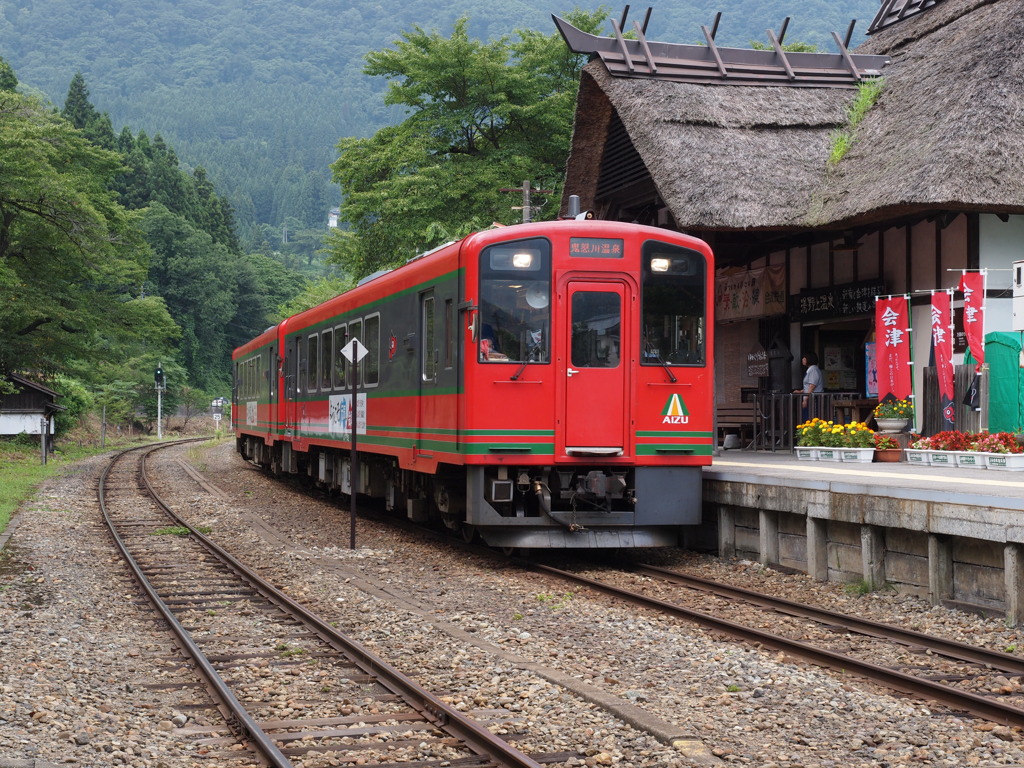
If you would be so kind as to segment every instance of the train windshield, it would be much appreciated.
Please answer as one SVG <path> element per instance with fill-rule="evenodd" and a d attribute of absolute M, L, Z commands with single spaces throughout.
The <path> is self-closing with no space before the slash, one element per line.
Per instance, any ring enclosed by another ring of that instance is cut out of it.
<path fill-rule="evenodd" d="M 551 270 L 551 245 L 546 239 L 537 238 L 489 246 L 480 253 L 480 280 L 478 358 L 481 362 L 525 362 L 548 363 L 550 359 Z"/>
<path fill-rule="evenodd" d="M 642 296 L 641 301 L 643 345 L 642 363 L 646 365 L 704 365 L 706 361 L 705 340 L 706 296 L 706 259 L 699 252 L 683 247 L 655 241 L 646 241 L 642 251 Z"/>

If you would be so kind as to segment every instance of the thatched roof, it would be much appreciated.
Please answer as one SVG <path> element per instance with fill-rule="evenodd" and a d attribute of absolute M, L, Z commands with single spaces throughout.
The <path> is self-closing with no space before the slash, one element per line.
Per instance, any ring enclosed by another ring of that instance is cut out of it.
<path fill-rule="evenodd" d="M 813 212 L 812 224 L 886 218 L 923 209 L 972 210 L 1024 213 L 1024 58 L 1024 16 L 1019 1 L 948 0 L 912 18 L 881 31 L 858 50 L 889 54 L 892 62 L 884 69 L 886 90 L 858 129 L 852 150 L 827 177 L 822 188 L 821 208 Z"/>
<path fill-rule="evenodd" d="M 834 228 L 904 215 L 920 209 L 1024 211 L 1024 63 L 1018 58 L 1024 29 L 1019 0 L 948 0 L 879 32 L 857 52 L 890 55 L 891 63 L 883 69 L 886 90 L 857 130 L 851 152 L 832 169 L 827 163 L 832 133 L 846 124 L 847 107 L 856 92 L 838 89 L 704 85 L 610 76 L 600 61 L 592 61 L 583 70 L 572 151 L 568 166 L 569 194 L 580 194 L 585 208 L 592 208 L 613 109 L 651 176 L 658 193 L 682 228 L 715 230 Z"/>

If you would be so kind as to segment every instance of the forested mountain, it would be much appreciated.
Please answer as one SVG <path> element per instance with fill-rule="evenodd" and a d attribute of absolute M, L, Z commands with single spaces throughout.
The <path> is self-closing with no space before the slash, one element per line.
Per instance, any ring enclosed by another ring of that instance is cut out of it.
<path fill-rule="evenodd" d="M 385 80 L 363 74 L 366 53 L 385 48 L 415 25 L 449 34 L 458 17 L 469 17 L 468 33 L 485 41 L 524 27 L 551 34 L 550 12 L 565 14 L 571 6 L 552 0 L 458 0 L 380 0 L 371 4 L 346 0 L 5 0 L 0 6 L 0 55 L 13 67 L 25 91 L 35 89 L 60 106 L 77 71 L 83 74 L 96 109 L 109 114 L 116 134 L 125 126 L 152 136 L 160 135 L 175 148 L 184 168 L 203 166 L 221 194 L 230 200 L 245 248 L 256 249 L 264 239 L 274 245 L 305 230 L 322 230 L 329 209 L 339 204 L 340 190 L 330 183 L 329 164 L 336 159 L 339 138 L 368 136 L 384 124 L 397 122 L 404 114 L 384 106 Z M 861 34 L 877 7 L 877 1 L 789 0 L 675 0 L 654 9 L 648 31 L 649 39 L 694 42 L 700 39 L 699 24 L 711 24 L 716 10 L 725 11 L 717 39 L 721 44 L 746 46 L 792 14 L 788 37 L 832 48 L 830 30 L 844 31 L 851 18 L 859 18 Z M 630 18 L 641 18 L 644 9 L 635 7 Z M 610 7 L 614 19 L 622 9 Z"/>

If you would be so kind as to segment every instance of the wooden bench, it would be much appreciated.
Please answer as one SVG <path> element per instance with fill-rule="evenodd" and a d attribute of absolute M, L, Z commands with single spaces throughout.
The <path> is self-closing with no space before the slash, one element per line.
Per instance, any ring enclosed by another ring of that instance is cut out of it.
<path fill-rule="evenodd" d="M 729 432 L 739 433 L 741 443 L 748 446 L 753 440 L 755 430 L 756 416 L 755 402 L 746 403 L 724 403 L 716 405 L 716 427 L 720 442 L 724 440 L 725 435 Z"/>

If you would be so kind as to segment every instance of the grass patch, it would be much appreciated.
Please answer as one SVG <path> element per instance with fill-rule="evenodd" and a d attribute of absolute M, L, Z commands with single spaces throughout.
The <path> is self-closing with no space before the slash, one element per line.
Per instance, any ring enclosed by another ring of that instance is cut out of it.
<path fill-rule="evenodd" d="M 137 444 L 126 441 L 117 446 L 110 440 L 105 450 L 97 447 L 62 446 L 60 450 L 49 457 L 46 465 L 42 466 L 39 445 L 28 446 L 16 439 L 11 441 L 0 441 L 0 533 L 5 530 L 11 518 L 20 505 L 32 497 L 42 482 L 76 462 L 88 457 Z"/>
<path fill-rule="evenodd" d="M 834 166 L 840 162 L 854 142 L 854 133 L 857 127 L 877 101 L 885 87 L 884 78 L 875 78 L 860 83 L 857 88 L 857 95 L 848 107 L 847 120 L 846 126 L 833 134 L 828 161 L 828 166 Z"/>

